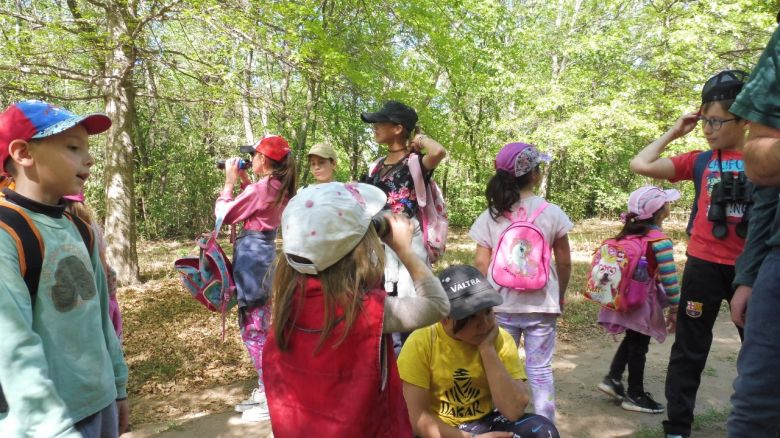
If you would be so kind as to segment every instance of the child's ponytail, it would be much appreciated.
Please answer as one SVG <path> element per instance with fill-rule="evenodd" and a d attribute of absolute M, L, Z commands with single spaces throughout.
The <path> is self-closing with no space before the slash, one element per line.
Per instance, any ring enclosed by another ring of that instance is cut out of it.
<path fill-rule="evenodd" d="M 632 235 L 645 236 L 656 223 L 657 216 L 663 212 L 664 208 L 661 208 L 653 214 L 653 216 L 647 219 L 637 219 L 637 213 L 625 213 L 621 214 L 621 220 L 624 224 L 623 227 L 619 233 L 615 238 L 616 241 Z"/>
<path fill-rule="evenodd" d="M 511 211 L 511 207 L 520 200 L 520 190 L 526 187 L 533 182 L 533 174 L 539 172 L 539 165 L 533 170 L 515 178 L 511 173 L 499 169 L 489 181 L 485 192 L 488 205 L 488 209 L 493 220 L 495 221 L 505 213 Z"/>
<path fill-rule="evenodd" d="M 289 200 L 295 195 L 297 184 L 297 173 L 295 160 L 292 153 L 288 153 L 281 161 L 274 160 L 266 156 L 266 157 L 272 164 L 273 169 L 271 177 L 278 179 L 281 183 L 281 188 L 277 194 L 274 202 L 277 206 L 282 203 L 285 199 Z"/>

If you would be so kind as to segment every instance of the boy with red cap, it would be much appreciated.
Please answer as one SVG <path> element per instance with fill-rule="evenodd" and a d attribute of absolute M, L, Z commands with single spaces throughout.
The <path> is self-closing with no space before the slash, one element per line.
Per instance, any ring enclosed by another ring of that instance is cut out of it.
<path fill-rule="evenodd" d="M 77 226 L 78 218 L 65 215 L 63 196 L 81 192 L 94 161 L 90 153 L 88 136 L 106 131 L 112 123 L 103 113 L 81 116 L 41 101 L 23 101 L 8 107 L 0 116 L 0 160 L 4 176 L 14 178 L 15 190 L 3 189 L 0 248 L 0 333 L 0 381 L 5 402 L 0 411 L 0 436 L 116 437 L 126 429 L 129 416 L 126 387 L 128 371 L 120 344 L 109 318 L 107 286 L 97 247 L 87 248 Z M 40 251 L 40 264 L 27 265 L 30 250 Z M 31 249 L 29 244 L 36 241 L 40 244 Z"/>

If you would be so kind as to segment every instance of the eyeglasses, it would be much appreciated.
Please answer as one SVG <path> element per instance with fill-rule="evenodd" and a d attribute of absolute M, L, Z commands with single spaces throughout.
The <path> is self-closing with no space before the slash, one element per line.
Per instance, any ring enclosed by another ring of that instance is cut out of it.
<path fill-rule="evenodd" d="M 702 127 L 706 127 L 707 124 L 709 124 L 713 131 L 718 131 L 722 126 L 725 123 L 737 120 L 736 118 L 728 119 L 724 120 L 718 119 L 708 119 L 700 116 L 698 120 L 702 122 Z"/>

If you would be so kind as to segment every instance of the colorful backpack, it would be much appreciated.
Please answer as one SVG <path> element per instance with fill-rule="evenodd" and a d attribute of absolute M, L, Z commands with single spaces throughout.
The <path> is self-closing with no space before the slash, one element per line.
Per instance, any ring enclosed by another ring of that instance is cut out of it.
<path fill-rule="evenodd" d="M 31 298 L 31 307 L 35 306 L 38 288 L 45 252 L 44 241 L 33 221 L 23 209 L 0 195 L 0 228 L 11 236 L 16 243 L 19 262 L 20 271 Z M 66 212 L 64 216 L 74 223 L 90 255 L 94 246 L 94 235 L 91 226 L 79 217 Z M 0 414 L 8 412 L 9 407 L 0 386 Z M 4 186 L 13 188 L 13 183 Z"/>
<path fill-rule="evenodd" d="M 628 312 L 635 309 L 645 302 L 649 293 L 655 282 L 653 278 L 641 281 L 634 279 L 634 274 L 640 261 L 647 253 L 647 247 L 650 242 L 661 240 L 667 237 L 658 230 L 651 230 L 644 236 L 627 236 L 619 240 L 613 238 L 607 239 L 594 251 L 585 294 L 585 298 L 595 302 L 608 309 L 623 312 Z"/>
<path fill-rule="evenodd" d="M 419 219 L 423 236 L 423 240 L 431 265 L 443 257 L 445 251 L 448 232 L 448 216 L 443 193 L 432 177 L 426 183 L 423 174 L 418 154 L 413 153 L 408 156 L 408 164 L 413 181 L 418 205 Z M 378 166 L 382 159 L 380 158 L 372 163 L 369 167 L 369 176 L 373 176 L 378 171 Z"/>
<path fill-rule="evenodd" d="M 190 294 L 210 311 L 222 313 L 222 322 L 223 328 L 222 335 L 224 341 L 225 325 L 225 315 L 227 311 L 237 304 L 236 290 L 232 275 L 232 264 L 219 244 L 217 239 L 224 217 L 218 217 L 214 231 L 203 234 L 196 240 L 196 244 L 199 248 L 199 255 L 181 258 L 175 261 L 174 266 L 179 273 L 183 284 Z"/>
<path fill-rule="evenodd" d="M 493 252 L 490 265 L 488 270 L 495 284 L 521 292 L 540 290 L 545 287 L 549 279 L 551 252 L 551 246 L 547 243 L 542 230 L 533 223 L 549 204 L 545 200 L 528 219 L 525 209 L 521 208 L 516 212 L 514 218 L 508 213 L 504 215 L 513 222 L 503 231 Z"/>

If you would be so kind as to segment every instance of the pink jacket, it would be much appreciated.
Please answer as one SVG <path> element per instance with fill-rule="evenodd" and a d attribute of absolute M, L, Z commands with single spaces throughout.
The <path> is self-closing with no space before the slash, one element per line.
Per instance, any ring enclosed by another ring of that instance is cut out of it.
<path fill-rule="evenodd" d="M 274 205 L 274 200 L 281 187 L 281 182 L 277 179 L 266 177 L 257 182 L 246 186 L 235 200 L 230 192 L 224 190 L 216 200 L 215 213 L 217 217 L 224 215 L 224 224 L 234 224 L 244 221 L 243 230 L 267 231 L 276 229 L 280 225 L 282 212 L 286 204 L 286 199 L 278 205 Z"/>

